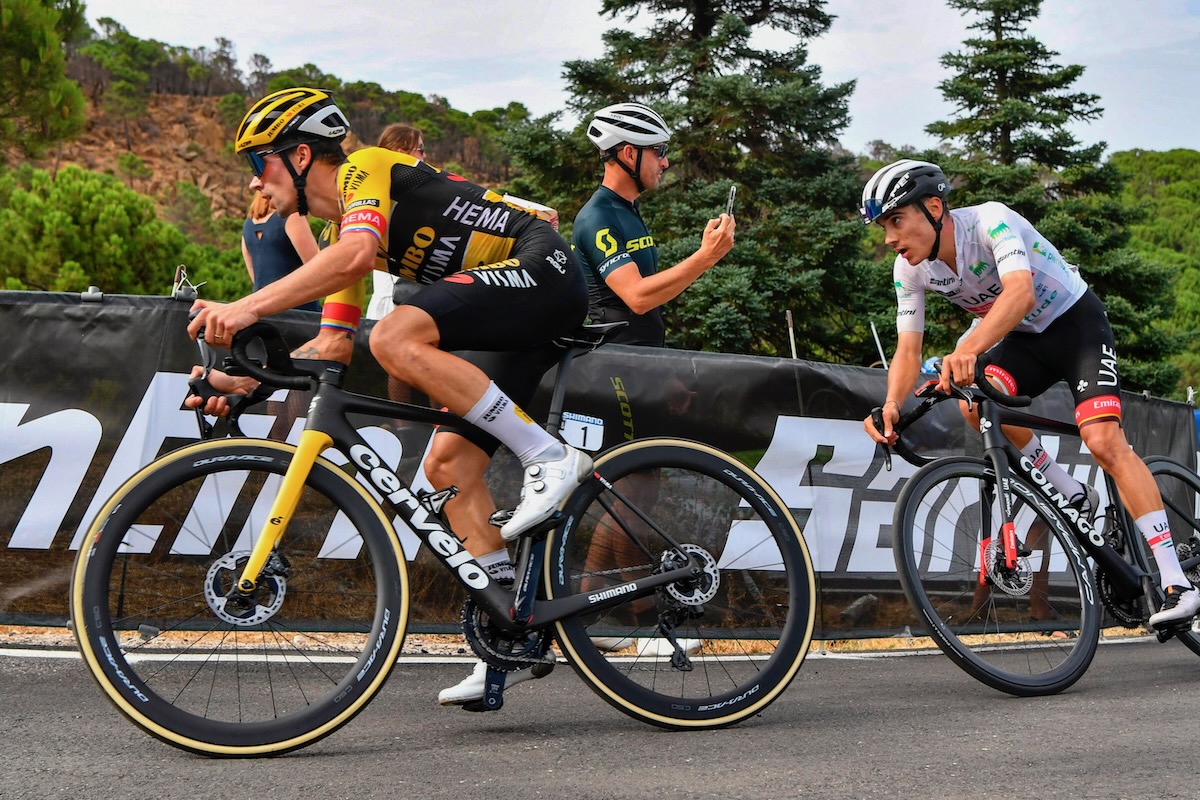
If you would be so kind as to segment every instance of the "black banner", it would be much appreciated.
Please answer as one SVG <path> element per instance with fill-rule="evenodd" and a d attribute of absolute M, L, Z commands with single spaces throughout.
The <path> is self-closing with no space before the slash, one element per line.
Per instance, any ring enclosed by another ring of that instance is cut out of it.
<path fill-rule="evenodd" d="M 593 452 L 629 438 L 668 434 L 700 440 L 727 450 L 754 467 L 775 488 L 801 523 L 821 581 L 820 639 L 892 634 L 913 623 L 896 578 L 890 544 L 892 510 L 899 488 L 914 469 L 897 457 L 889 473 L 860 421 L 885 394 L 883 370 L 786 360 L 609 345 L 574 362 L 564 409 L 563 437 Z M 195 414 L 181 405 L 197 350 L 185 333 L 189 304 L 161 297 L 108 296 L 96 303 L 68 294 L 0 292 L 0 332 L 9 348 L 0 389 L 0 621 L 61 624 L 66 618 L 66 592 L 77 543 L 106 498 L 141 465 L 199 436 Z M 1140 455 L 1164 454 L 1195 467 L 1197 441 L 1191 409 L 1183 404 L 1125 393 L 1126 432 Z M 432 559 L 418 552 L 418 539 L 397 523 L 413 575 L 413 630 L 453 630 L 463 595 Z M 419 463 L 431 434 L 429 427 L 365 418 L 356 422 L 365 437 L 400 475 L 420 486 Z M 301 393 L 281 393 L 242 420 L 247 435 L 297 440 L 307 403 Z M 931 454 L 979 450 L 953 404 L 945 403 L 910 433 Z M 1099 483 L 1097 470 L 1078 438 L 1045 435 L 1042 440 L 1057 460 L 1079 479 Z M 367 352 L 369 324 L 359 338 L 349 383 L 352 390 L 385 396 L 387 378 Z M 513 460 L 500 455 L 489 470 L 489 482 L 501 507 L 517 502 L 519 470 Z M 316 313 L 289 312 L 274 319 L 294 346 L 311 336 L 319 322 Z M 1060 385 L 1035 402 L 1034 413 L 1070 420 L 1070 394 Z M 554 373 L 550 373 L 529 411 L 544 421 Z"/>

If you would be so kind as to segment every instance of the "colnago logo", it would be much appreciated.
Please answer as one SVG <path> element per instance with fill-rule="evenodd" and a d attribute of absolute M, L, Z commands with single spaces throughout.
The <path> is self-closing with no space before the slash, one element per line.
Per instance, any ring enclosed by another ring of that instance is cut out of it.
<path fill-rule="evenodd" d="M 620 596 L 636 591 L 638 587 L 638 583 L 635 582 L 624 585 L 615 587 L 588 595 L 588 603 L 595 603 L 615 597 Z"/>
<path fill-rule="evenodd" d="M 1061 493 L 1032 462 L 1027 456 L 1022 456 L 1020 463 L 1022 469 L 1031 479 L 1044 496 L 1082 533 L 1088 537 L 1091 542 L 1097 546 L 1103 546 L 1104 542 L 1103 538 L 1088 520 L 1075 508 L 1070 505 L 1070 500 Z"/>
<path fill-rule="evenodd" d="M 476 589 L 483 589 L 491 583 L 486 571 L 479 565 L 456 537 L 448 532 L 430 513 L 391 470 L 385 466 L 371 449 L 363 445 L 354 445 L 350 451 L 351 460 L 365 472 L 369 480 L 392 504 L 402 509 L 401 513 L 409 525 L 425 537 L 431 549 L 450 567 L 455 570 L 464 584 Z"/>

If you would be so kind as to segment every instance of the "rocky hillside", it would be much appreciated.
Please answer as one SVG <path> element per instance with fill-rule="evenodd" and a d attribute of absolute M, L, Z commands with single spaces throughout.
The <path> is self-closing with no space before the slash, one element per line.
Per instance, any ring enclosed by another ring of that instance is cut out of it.
<path fill-rule="evenodd" d="M 139 124 L 126 125 L 97 108 L 89 108 L 89 121 L 83 134 L 35 163 L 46 170 L 73 163 L 89 170 L 112 174 L 130 183 L 135 190 L 155 198 L 160 205 L 174 195 L 177 182 L 183 181 L 195 184 L 210 201 L 215 217 L 243 217 L 251 195 L 247 186 L 251 176 L 245 161 L 231 155 L 232 132 L 221 122 L 217 113 L 217 98 L 155 94 L 150 97 L 147 115 Z M 131 178 L 122 173 L 118 165 L 119 156 L 131 151 L 142 159 L 150 174 L 145 178 Z M 350 150 L 357 145 L 351 140 Z"/>

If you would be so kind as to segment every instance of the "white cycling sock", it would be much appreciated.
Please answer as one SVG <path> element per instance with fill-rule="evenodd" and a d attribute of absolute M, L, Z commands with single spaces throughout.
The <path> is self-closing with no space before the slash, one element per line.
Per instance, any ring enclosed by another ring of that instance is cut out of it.
<path fill-rule="evenodd" d="M 493 382 L 489 382 L 488 388 L 480 399 L 463 418 L 497 439 L 510 449 L 523 465 L 536 460 L 549 460 L 539 457 L 548 452 L 558 452 L 560 458 L 564 453 L 561 443 L 536 423 L 522 410 Z"/>
<path fill-rule="evenodd" d="M 1037 436 L 1033 435 L 1027 444 L 1021 448 L 1021 453 L 1027 457 L 1030 461 L 1049 481 L 1056 488 L 1069 500 L 1083 491 L 1083 486 L 1052 458 Z"/>
<path fill-rule="evenodd" d="M 480 556 L 475 559 L 487 572 L 490 577 L 499 581 L 515 581 L 515 571 L 507 549 L 502 549 Z"/>
<path fill-rule="evenodd" d="M 1191 583 L 1181 568 L 1170 530 L 1165 510 L 1157 510 L 1149 513 L 1137 519 L 1135 524 L 1148 543 L 1160 572 L 1161 587 L 1165 588 L 1172 586 L 1190 586 Z"/>

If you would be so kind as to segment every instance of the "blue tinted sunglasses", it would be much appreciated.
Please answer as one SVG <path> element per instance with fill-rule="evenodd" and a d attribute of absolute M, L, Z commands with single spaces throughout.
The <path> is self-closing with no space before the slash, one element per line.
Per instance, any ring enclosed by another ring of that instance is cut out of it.
<path fill-rule="evenodd" d="M 247 151 L 245 155 L 255 177 L 261 178 L 265 170 L 266 163 L 265 160 L 266 156 L 283 153 L 299 145 L 294 144 L 274 149 L 255 151 Z"/>
<path fill-rule="evenodd" d="M 860 214 L 864 222 L 868 224 L 874 221 L 881 215 L 884 205 L 874 198 L 868 198 L 860 209 Z"/>

